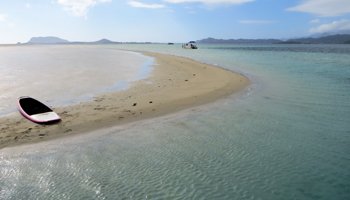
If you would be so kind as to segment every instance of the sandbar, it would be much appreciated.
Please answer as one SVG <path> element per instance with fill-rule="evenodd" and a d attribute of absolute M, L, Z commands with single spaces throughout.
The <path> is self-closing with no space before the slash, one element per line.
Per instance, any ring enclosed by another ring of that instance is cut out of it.
<path fill-rule="evenodd" d="M 102 128 L 115 126 L 148 118 L 156 117 L 212 102 L 220 98 L 226 97 L 247 87 L 250 82 L 248 78 L 241 74 L 237 73 L 218 67 L 198 62 L 188 58 L 149 52 L 142 52 L 145 56 L 155 57 L 154 69 L 148 78 L 142 80 L 136 81 L 126 90 L 98 95 L 91 101 L 68 106 L 53 108 L 61 116 L 62 121 L 56 124 L 48 125 L 42 125 L 33 123 L 26 119 L 18 113 L 14 113 L 5 117 L 0 117 L 0 149 L 5 147 L 28 143 L 33 143 L 50 139 L 97 130 Z"/>

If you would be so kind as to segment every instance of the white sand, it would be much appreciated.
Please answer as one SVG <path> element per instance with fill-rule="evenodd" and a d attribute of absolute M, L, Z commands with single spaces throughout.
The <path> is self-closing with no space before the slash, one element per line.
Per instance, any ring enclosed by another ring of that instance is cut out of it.
<path fill-rule="evenodd" d="M 155 58 L 156 64 L 154 70 L 149 78 L 135 82 L 128 90 L 96 96 L 93 101 L 71 106 L 55 108 L 54 110 L 61 116 L 62 120 L 60 123 L 52 125 L 41 125 L 30 122 L 18 113 L 11 116 L 0 118 L 0 148 L 26 143 L 41 141 L 74 134 L 82 133 L 106 127 L 109 127 L 144 119 L 159 116 L 191 107 L 211 102 L 219 98 L 225 97 L 246 87 L 250 82 L 246 77 L 236 73 L 213 66 L 201 63 L 185 58 L 154 53 L 144 53 L 144 54 Z"/>

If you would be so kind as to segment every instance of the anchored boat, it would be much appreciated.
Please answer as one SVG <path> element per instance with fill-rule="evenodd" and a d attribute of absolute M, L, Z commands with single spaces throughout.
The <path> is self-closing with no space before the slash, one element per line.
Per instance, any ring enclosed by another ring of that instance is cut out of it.
<path fill-rule="evenodd" d="M 191 41 L 182 45 L 182 48 L 189 49 L 198 49 L 197 45 L 196 45 L 195 41 Z"/>

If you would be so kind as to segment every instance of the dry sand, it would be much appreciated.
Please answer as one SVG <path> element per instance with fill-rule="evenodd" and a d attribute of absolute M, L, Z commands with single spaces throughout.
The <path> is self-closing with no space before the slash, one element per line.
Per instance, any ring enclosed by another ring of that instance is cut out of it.
<path fill-rule="evenodd" d="M 50 125 L 42 125 L 33 123 L 23 117 L 18 113 L 8 116 L 0 118 L 0 149 L 9 146 L 46 140 L 73 134 L 82 133 L 106 127 L 109 127 L 135 121 L 158 116 L 214 101 L 215 100 L 227 96 L 244 88 L 249 84 L 249 80 L 244 76 L 233 72 L 209 65 L 201 63 L 185 58 L 155 53 L 144 53 L 144 54 L 155 58 L 155 64 L 153 72 L 149 78 L 135 82 L 127 90 L 99 95 L 92 101 L 70 106 L 56 108 L 53 110 L 61 116 L 62 121 L 56 124 Z"/>

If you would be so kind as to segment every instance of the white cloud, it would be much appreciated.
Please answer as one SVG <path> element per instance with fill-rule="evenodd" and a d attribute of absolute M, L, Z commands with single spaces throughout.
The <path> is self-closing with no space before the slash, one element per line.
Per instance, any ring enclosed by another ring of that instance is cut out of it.
<path fill-rule="evenodd" d="M 13 28 L 17 25 L 11 22 L 9 22 L 8 25 L 10 28 Z"/>
<path fill-rule="evenodd" d="M 149 4 L 138 1 L 132 0 L 133 1 L 128 1 L 128 4 L 133 7 L 140 8 L 154 9 L 158 9 L 166 7 L 165 6 L 161 4 Z"/>
<path fill-rule="evenodd" d="M 0 22 L 5 22 L 7 18 L 7 15 L 3 14 L 0 14 Z"/>
<path fill-rule="evenodd" d="M 239 20 L 238 22 L 242 24 L 269 24 L 276 23 L 276 21 L 266 20 Z"/>
<path fill-rule="evenodd" d="M 0 23 L 4 25 L 6 25 L 11 28 L 15 27 L 16 25 L 12 22 L 11 21 L 10 19 L 9 21 L 8 15 L 4 14 L 0 14 Z"/>
<path fill-rule="evenodd" d="M 87 13 L 90 8 L 99 3 L 111 2 L 110 1 L 112 0 L 57 0 L 57 3 L 63 6 L 65 9 L 66 10 L 72 13 L 73 15 L 78 16 L 86 16 Z"/>
<path fill-rule="evenodd" d="M 169 3 L 195 3 L 212 4 L 241 4 L 251 2 L 255 0 L 163 0 Z"/>
<path fill-rule="evenodd" d="M 313 14 L 318 16 L 325 17 L 338 16 L 350 13 L 350 0 L 305 0 L 300 4 L 294 7 L 289 8 L 286 10 L 291 11 L 304 12 Z"/>
<path fill-rule="evenodd" d="M 338 21 L 334 21 L 330 23 L 327 24 L 323 24 L 319 26 L 311 28 L 309 31 L 309 32 L 314 34 L 319 33 L 335 32 L 339 31 L 350 30 L 350 20 L 340 20 Z"/>

